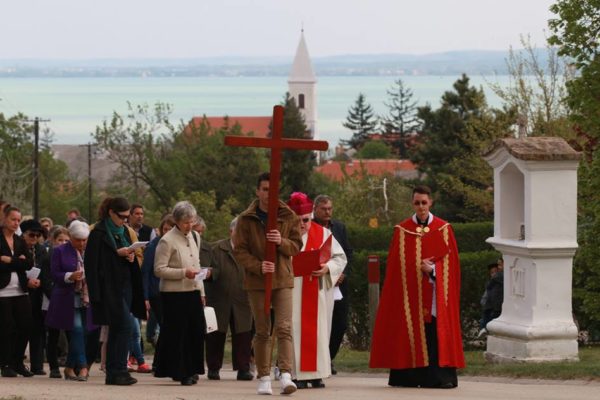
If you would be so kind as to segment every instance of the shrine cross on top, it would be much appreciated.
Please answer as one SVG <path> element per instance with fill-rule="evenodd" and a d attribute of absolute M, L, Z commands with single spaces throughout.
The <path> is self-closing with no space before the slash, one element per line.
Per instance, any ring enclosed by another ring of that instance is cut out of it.
<path fill-rule="evenodd" d="M 298 139 L 282 138 L 283 128 L 284 106 L 278 105 L 273 107 L 273 114 L 272 133 L 271 138 L 264 138 L 233 136 L 225 136 L 225 144 L 229 146 L 271 148 L 268 208 L 268 215 L 266 231 L 277 229 L 277 218 L 279 199 L 279 186 L 281 171 L 282 150 L 315 150 L 326 151 L 328 148 L 328 141 L 319 141 L 308 139 Z M 265 274 L 265 313 L 270 313 L 270 302 L 272 283 L 272 274 Z M 275 263 L 276 257 L 276 247 L 275 243 L 267 241 L 265 251 L 265 261 L 269 261 Z"/>

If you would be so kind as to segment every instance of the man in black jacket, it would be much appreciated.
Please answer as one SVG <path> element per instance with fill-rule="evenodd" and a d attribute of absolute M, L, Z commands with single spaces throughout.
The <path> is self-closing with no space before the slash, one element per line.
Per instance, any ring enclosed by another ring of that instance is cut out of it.
<path fill-rule="evenodd" d="M 40 239 L 43 237 L 44 229 L 38 220 L 33 219 L 21 222 L 20 227 L 30 256 L 33 261 L 33 267 L 40 269 L 40 273 L 37 278 L 42 283 L 46 284 L 38 287 L 29 289 L 29 294 L 31 302 L 33 324 L 30 339 L 29 348 L 31 368 L 31 372 L 36 375 L 47 375 L 43 368 L 44 356 L 44 350 L 46 347 L 46 331 L 42 307 L 44 294 L 49 297 L 51 289 L 48 285 L 49 281 L 46 270 L 42 275 L 42 265 L 46 262 L 47 252 L 44 246 L 40 244 Z"/>
<path fill-rule="evenodd" d="M 334 237 L 341 245 L 347 257 L 347 264 L 336 284 L 339 288 L 343 297 L 341 300 L 336 300 L 334 303 L 330 341 L 330 354 L 332 362 L 332 375 L 337 373 L 333 365 L 333 360 L 337 354 L 347 328 L 348 322 L 349 301 L 348 297 L 349 293 L 349 285 L 348 281 L 351 267 L 353 250 L 348 240 L 347 235 L 346 228 L 343 222 L 332 219 L 333 205 L 331 197 L 326 195 L 318 195 L 314 201 L 314 221 L 331 230 Z"/>

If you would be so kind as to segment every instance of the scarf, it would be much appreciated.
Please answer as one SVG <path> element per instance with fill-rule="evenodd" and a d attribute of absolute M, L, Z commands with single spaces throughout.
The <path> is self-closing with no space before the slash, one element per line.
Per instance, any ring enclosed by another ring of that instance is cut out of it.
<path fill-rule="evenodd" d="M 125 235 L 125 226 L 123 225 L 119 227 L 114 224 L 110 217 L 105 219 L 105 224 L 111 240 L 116 249 L 124 247 L 128 247 L 130 244 L 127 239 Z"/>
<path fill-rule="evenodd" d="M 84 276 L 84 279 L 75 282 L 75 292 L 81 296 L 82 303 L 85 308 L 89 305 L 89 296 L 88 287 Z M 83 254 L 76 250 L 77 258 L 77 266 L 76 271 L 84 271 L 84 261 Z"/>

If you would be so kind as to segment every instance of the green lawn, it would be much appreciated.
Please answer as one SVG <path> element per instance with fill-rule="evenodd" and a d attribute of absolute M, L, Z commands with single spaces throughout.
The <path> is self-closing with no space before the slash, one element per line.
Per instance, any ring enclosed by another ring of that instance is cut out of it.
<path fill-rule="evenodd" d="M 587 380 L 600 380 L 600 347 L 581 347 L 579 351 L 580 362 L 567 362 L 524 364 L 491 364 L 486 362 L 482 351 L 465 351 L 467 367 L 459 372 L 462 376 L 485 376 L 542 379 L 551 379 L 566 380 L 570 379 Z M 368 368 L 368 352 L 350 350 L 342 347 L 335 360 L 335 366 L 338 371 L 353 372 L 387 372 L 384 370 L 374 370 Z"/>

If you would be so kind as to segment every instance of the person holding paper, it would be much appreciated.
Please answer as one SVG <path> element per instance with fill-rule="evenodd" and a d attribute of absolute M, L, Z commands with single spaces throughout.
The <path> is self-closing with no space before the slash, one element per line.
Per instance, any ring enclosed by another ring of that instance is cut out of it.
<path fill-rule="evenodd" d="M 125 223 L 129 217 L 130 209 L 129 203 L 124 197 L 109 198 L 104 199 L 99 209 L 100 220 L 96 223 L 89 236 L 84 259 L 84 265 L 94 324 L 108 326 L 108 335 L 106 347 L 106 375 L 105 384 L 110 385 L 132 385 L 138 381 L 127 372 L 127 360 L 132 329 L 130 312 L 138 318 L 146 319 L 141 272 L 135 253 L 128 248 L 133 241 L 132 236 Z"/>
<path fill-rule="evenodd" d="M 162 236 L 155 251 L 154 272 L 160 279 L 160 290 L 164 314 L 160 333 L 157 344 L 154 363 L 156 377 L 169 377 L 183 385 L 192 385 L 197 383 L 199 375 L 204 374 L 204 338 L 206 325 L 199 288 L 202 282 L 195 279 L 200 272 L 199 245 L 199 238 L 192 228 L 197 216 L 196 209 L 189 201 L 180 201 L 173 207 L 172 215 L 176 226 Z"/>
<path fill-rule="evenodd" d="M 35 375 L 47 375 L 43 368 L 46 333 L 42 308 L 44 294 L 49 295 L 51 289 L 42 285 L 42 282 L 46 282 L 45 276 L 41 272 L 42 266 L 47 256 L 46 248 L 38 242 L 44 233 L 44 229 L 38 220 L 31 219 L 22 222 L 20 225 L 22 236 L 26 242 L 28 251 L 33 261 L 33 266 L 28 275 L 29 279 L 39 283 L 37 287 L 28 289 L 32 308 L 32 327 L 29 345 L 29 349 L 31 368 L 31 372 Z"/>
<path fill-rule="evenodd" d="M 39 286 L 39 281 L 28 279 L 26 272 L 31 269 L 33 260 L 29 256 L 24 239 L 16 234 L 21 220 L 21 212 L 17 207 L 7 206 L 4 210 L 4 217 L 0 239 L 0 321 L 2 325 L 0 329 L 0 368 L 2 377 L 16 377 L 20 375 L 28 378 L 34 375 L 23 363 L 23 356 L 29 339 L 32 322 L 30 299 L 28 295 L 28 288 L 33 288 Z"/>
<path fill-rule="evenodd" d="M 55 285 L 51 295 L 50 302 L 46 319 L 46 323 L 49 327 L 67 332 L 69 343 L 68 353 L 64 373 L 65 379 L 73 381 L 88 381 L 88 361 L 86 355 L 85 336 L 86 332 L 91 327 L 91 315 L 89 311 L 89 295 L 84 270 L 83 259 L 89 233 L 89 224 L 74 219 L 69 226 L 70 241 L 53 249 L 51 264 L 51 274 Z"/>
<path fill-rule="evenodd" d="M 294 280 L 292 320 L 293 324 L 295 359 L 293 371 L 298 389 L 305 389 L 310 384 L 312 388 L 326 387 L 322 379 L 331 376 L 331 362 L 329 348 L 329 342 L 334 302 L 333 295 L 335 285 L 346 266 L 347 258 L 341 246 L 329 230 L 318 224 L 311 222 L 313 204 L 305 193 L 293 192 L 287 204 L 299 217 L 303 244 L 301 252 L 293 258 Z"/>
<path fill-rule="evenodd" d="M 459 310 L 460 282 L 460 267 L 457 247 L 452 228 L 449 223 L 431 214 L 430 210 L 432 203 L 431 192 L 428 187 L 420 186 L 413 189 L 412 203 L 415 214 L 395 227 L 388 257 L 385 280 L 372 338 L 370 368 L 390 368 L 388 385 L 393 386 L 439 388 L 449 389 L 457 387 L 456 368 L 463 368 L 465 364 L 462 342 Z"/>
<path fill-rule="evenodd" d="M 252 326 L 253 320 L 247 292 L 243 289 L 244 269 L 235 259 L 233 253 L 233 236 L 237 220 L 235 218 L 230 225 L 230 237 L 216 242 L 212 249 L 213 261 L 212 278 L 205 283 L 208 306 L 214 307 L 217 318 L 218 330 L 207 335 L 206 340 L 206 358 L 208 369 L 208 379 L 215 380 L 221 379 L 218 371 L 222 368 L 227 332 L 231 328 L 233 369 L 237 371 L 237 380 L 252 380 L 253 376 L 250 370 L 250 366 L 252 342 Z"/>

